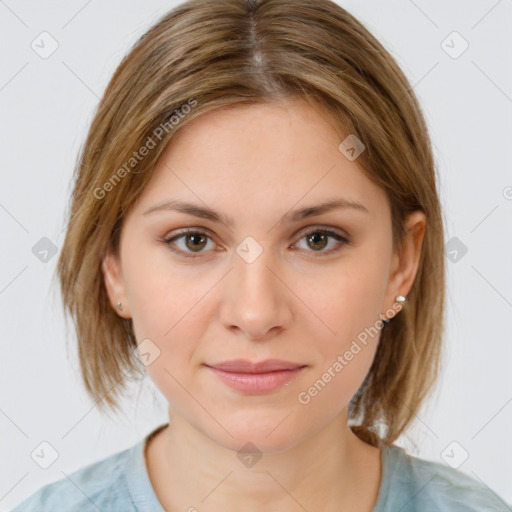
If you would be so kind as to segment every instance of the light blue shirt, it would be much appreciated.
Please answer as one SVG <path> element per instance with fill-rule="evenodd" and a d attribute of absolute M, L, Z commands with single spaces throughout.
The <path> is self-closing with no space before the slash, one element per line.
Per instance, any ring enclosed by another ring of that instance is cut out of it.
<path fill-rule="evenodd" d="M 135 445 L 82 468 L 62 479 L 42 487 L 17 506 L 12 512 L 165 512 L 154 492 L 146 468 L 144 456 L 144 445 L 154 430 Z M 463 473 L 441 463 L 432 462 L 409 455 L 401 447 L 394 445 L 381 445 L 382 473 L 378 499 L 372 512 L 511 512 L 512 508 L 482 483 Z M 199 512 L 202 508 L 198 497 L 198 503 L 191 503 Z"/>

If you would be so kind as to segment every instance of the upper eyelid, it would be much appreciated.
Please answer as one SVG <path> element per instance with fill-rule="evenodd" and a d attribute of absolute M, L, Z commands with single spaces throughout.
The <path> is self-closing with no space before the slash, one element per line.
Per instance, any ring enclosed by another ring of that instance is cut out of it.
<path fill-rule="evenodd" d="M 326 230 L 333 231 L 342 236 L 346 238 L 350 238 L 350 234 L 339 228 L 332 226 L 318 224 L 320 225 L 307 226 L 297 231 L 294 237 L 301 235 L 304 236 L 311 232 Z M 194 234 L 196 233 L 209 235 L 211 239 L 215 239 L 217 237 L 208 228 L 198 227 L 186 227 L 188 228 L 183 228 L 176 233 L 171 236 L 167 235 L 162 238 L 165 240 L 170 240 L 190 233 Z"/>
<path fill-rule="evenodd" d="M 294 236 L 297 240 L 291 245 L 296 245 L 306 236 L 311 233 L 326 231 L 331 231 L 332 234 L 327 233 L 327 236 L 335 239 L 337 243 L 336 246 L 349 245 L 353 242 L 350 235 L 335 227 L 324 225 L 318 225 L 314 226 L 307 226 L 299 230 Z M 180 239 L 188 234 L 198 234 L 205 235 L 213 241 L 217 245 L 216 237 L 208 228 L 188 227 L 180 230 L 175 235 L 163 237 L 162 241 L 169 245 Z M 319 251 L 318 254 L 327 254 L 337 249 L 332 249 L 328 251 Z M 177 251 L 192 255 L 195 253 L 181 250 L 183 249 L 177 249 Z M 200 251 L 194 254 L 197 256 L 211 251 Z M 341 239 L 336 239 L 336 235 Z"/>

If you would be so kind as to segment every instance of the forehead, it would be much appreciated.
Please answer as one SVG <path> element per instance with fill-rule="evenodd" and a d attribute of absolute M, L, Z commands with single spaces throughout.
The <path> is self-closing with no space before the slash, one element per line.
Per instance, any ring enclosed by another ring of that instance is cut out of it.
<path fill-rule="evenodd" d="M 383 191 L 368 179 L 355 160 L 351 161 L 337 148 L 346 136 L 319 110 L 300 98 L 277 102 L 210 111 L 197 117 L 177 132 L 162 154 L 139 201 L 139 208 L 147 208 L 159 201 L 175 199 L 200 201 L 210 206 L 221 205 L 223 211 L 239 208 L 260 214 L 262 209 L 290 207 L 299 202 L 304 206 L 326 198 L 339 197 L 363 203 L 375 213 L 383 214 L 387 206 L 387 199 Z"/>

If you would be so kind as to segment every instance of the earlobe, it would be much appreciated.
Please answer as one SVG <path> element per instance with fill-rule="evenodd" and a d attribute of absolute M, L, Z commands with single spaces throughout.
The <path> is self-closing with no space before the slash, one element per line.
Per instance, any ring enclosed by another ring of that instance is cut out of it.
<path fill-rule="evenodd" d="M 108 251 L 102 262 L 102 269 L 105 287 L 107 291 L 108 297 L 111 305 L 119 315 L 124 318 L 130 318 L 130 315 L 125 292 L 125 288 L 120 266 L 119 258 L 110 251 Z"/>

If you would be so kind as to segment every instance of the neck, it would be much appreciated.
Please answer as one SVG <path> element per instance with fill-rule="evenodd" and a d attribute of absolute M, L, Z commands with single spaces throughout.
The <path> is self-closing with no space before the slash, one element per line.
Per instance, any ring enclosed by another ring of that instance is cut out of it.
<path fill-rule="evenodd" d="M 363 442 L 348 429 L 346 408 L 321 430 L 290 449 L 277 453 L 266 453 L 254 464 L 244 464 L 237 456 L 237 452 L 217 443 L 195 428 L 179 415 L 174 413 L 168 427 L 159 432 L 147 449 L 148 471 L 157 496 L 166 510 L 207 510 L 214 512 L 237 508 L 250 512 L 314 510 L 331 511 L 345 509 L 371 512 L 376 501 L 381 479 L 379 450 Z"/>

